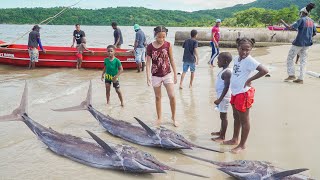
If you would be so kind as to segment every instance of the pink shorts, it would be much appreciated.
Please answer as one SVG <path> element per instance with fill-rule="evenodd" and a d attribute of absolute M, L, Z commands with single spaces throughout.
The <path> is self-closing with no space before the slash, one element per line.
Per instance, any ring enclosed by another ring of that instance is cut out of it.
<path fill-rule="evenodd" d="M 152 76 L 152 86 L 155 87 L 160 87 L 162 83 L 165 84 L 174 83 L 171 73 L 168 74 L 162 77 Z"/>

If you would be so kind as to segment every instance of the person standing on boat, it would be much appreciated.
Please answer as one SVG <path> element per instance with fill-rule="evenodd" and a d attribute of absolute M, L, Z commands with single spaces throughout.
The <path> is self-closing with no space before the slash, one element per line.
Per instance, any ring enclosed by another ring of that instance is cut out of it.
<path fill-rule="evenodd" d="M 147 44 L 146 43 L 146 37 L 144 33 L 141 29 L 139 25 L 137 24 L 135 24 L 134 27 L 134 29 L 136 33 L 134 46 L 135 60 L 137 64 L 137 72 L 144 71 L 145 63 L 145 54 L 146 50 L 145 48 Z"/>
<path fill-rule="evenodd" d="M 305 7 L 300 10 L 300 19 L 296 22 L 290 26 L 286 24 L 283 20 L 281 20 L 283 24 L 291 30 L 297 30 L 298 32 L 296 39 L 292 42 L 292 46 L 290 50 L 289 51 L 287 59 L 287 69 L 288 77 L 283 81 L 288 81 L 293 80 L 294 84 L 295 83 L 303 84 L 304 75 L 306 70 L 305 69 L 306 64 L 307 60 L 307 51 L 312 44 L 313 44 L 312 39 L 312 37 L 316 35 L 316 27 L 313 20 L 309 17 L 308 16 L 315 5 L 312 2 Z M 298 78 L 297 80 L 295 74 L 294 59 L 298 54 L 300 58 L 300 74 Z"/>
<path fill-rule="evenodd" d="M 219 48 L 220 32 L 220 28 L 219 28 L 221 23 L 221 19 L 216 19 L 216 23 L 215 26 L 212 27 L 211 34 L 211 40 L 210 44 L 212 48 L 212 52 L 210 60 L 209 59 L 208 64 L 210 64 L 213 68 L 214 66 L 214 60 L 219 54 Z"/>
<path fill-rule="evenodd" d="M 73 35 L 73 41 L 71 47 L 74 47 L 75 40 L 77 44 L 76 46 L 78 48 L 80 45 L 82 41 L 82 38 L 85 37 L 85 32 L 80 29 L 80 24 L 76 24 L 76 26 L 75 24 L 76 30 L 74 30 Z"/>
<path fill-rule="evenodd" d="M 116 48 L 121 48 L 121 46 L 123 43 L 123 39 L 121 31 L 117 26 L 117 23 L 116 22 L 112 22 L 112 24 L 111 25 L 114 30 L 114 46 L 116 46 Z"/>
<path fill-rule="evenodd" d="M 46 52 L 42 45 L 40 38 L 40 27 L 38 25 L 34 25 L 31 32 L 29 33 L 28 44 L 28 50 L 30 59 L 29 68 L 30 69 L 34 69 L 35 67 L 35 62 L 38 62 L 39 55 L 38 46 L 39 44 L 41 51 L 42 49 L 43 53 L 47 53 Z"/>

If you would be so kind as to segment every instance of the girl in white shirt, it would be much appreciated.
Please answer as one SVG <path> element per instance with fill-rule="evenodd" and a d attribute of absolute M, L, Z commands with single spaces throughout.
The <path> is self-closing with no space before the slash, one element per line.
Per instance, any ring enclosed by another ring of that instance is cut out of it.
<path fill-rule="evenodd" d="M 250 129 L 249 111 L 254 101 L 254 97 L 255 89 L 251 86 L 251 82 L 263 76 L 268 73 L 267 69 L 253 58 L 250 54 L 256 40 L 245 38 L 241 38 L 236 39 L 238 52 L 239 56 L 234 57 L 234 65 L 232 74 L 231 79 L 231 83 L 230 88 L 232 93 L 230 102 L 232 106 L 233 110 L 234 120 L 234 128 L 233 137 L 230 141 L 225 141 L 224 144 L 229 145 L 238 145 L 230 151 L 233 153 L 238 153 L 247 147 L 245 146 Z M 259 72 L 252 76 L 251 75 L 256 69 Z M 241 127 L 241 138 L 239 144 L 239 136 Z"/>

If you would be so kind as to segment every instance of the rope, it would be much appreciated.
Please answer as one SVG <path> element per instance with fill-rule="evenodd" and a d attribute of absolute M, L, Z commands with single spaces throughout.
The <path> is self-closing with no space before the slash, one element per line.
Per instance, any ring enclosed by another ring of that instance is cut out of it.
<path fill-rule="evenodd" d="M 70 8 L 80 3 L 83 0 L 79 0 L 78 2 L 72 5 L 68 6 L 63 9 L 58 13 L 57 14 L 46 19 L 40 22 L 39 25 L 43 24 L 43 22 L 45 26 L 46 25 L 48 24 L 58 17 L 65 11 Z M 33 30 L 30 30 L 28 31 L 16 39 L 10 43 L 2 44 L 0 45 L 1 47 L 3 46 L 7 46 L 13 44 L 17 41 L 24 37 L 24 36 L 32 31 Z"/>

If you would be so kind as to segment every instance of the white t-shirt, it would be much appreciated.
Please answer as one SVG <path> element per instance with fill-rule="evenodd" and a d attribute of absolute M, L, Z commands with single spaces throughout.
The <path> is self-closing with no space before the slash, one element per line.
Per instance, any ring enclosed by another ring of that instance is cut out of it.
<path fill-rule="evenodd" d="M 230 90 L 231 88 L 232 95 L 235 95 L 246 92 L 251 88 L 247 86 L 247 87 L 244 88 L 245 82 L 251 77 L 251 73 L 255 71 L 260 64 L 259 62 L 249 55 L 246 58 L 239 61 L 239 56 L 237 56 L 233 59 L 234 63 L 233 71 L 232 72 Z"/>
<path fill-rule="evenodd" d="M 215 86 L 217 95 L 217 98 L 221 98 L 220 97 L 223 91 L 225 86 L 224 81 L 222 78 L 222 74 L 227 71 L 233 72 L 232 71 L 232 69 L 228 67 L 229 68 L 224 69 L 218 73 Z M 231 95 L 231 92 L 230 87 L 227 93 L 224 97 L 224 99 L 230 99 Z"/>

